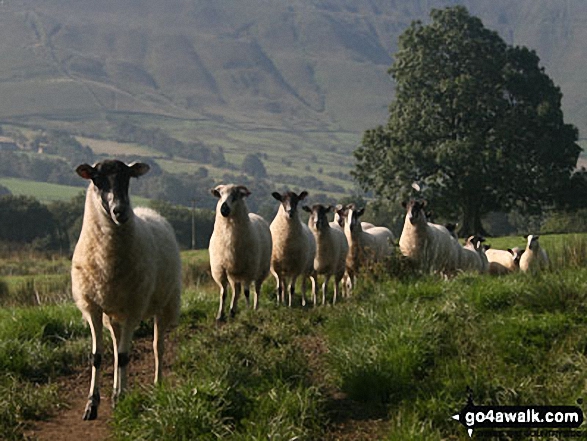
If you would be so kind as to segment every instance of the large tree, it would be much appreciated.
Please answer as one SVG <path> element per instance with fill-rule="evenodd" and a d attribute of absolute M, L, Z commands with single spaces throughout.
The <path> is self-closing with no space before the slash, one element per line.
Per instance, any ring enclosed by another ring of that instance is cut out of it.
<path fill-rule="evenodd" d="M 480 19 L 470 15 L 463 6 L 431 11 L 431 23 L 426 25 L 416 20 L 399 38 L 399 48 L 389 72 L 395 81 L 395 97 L 389 108 L 390 113 L 387 125 L 366 131 L 362 143 L 355 152 L 357 167 L 353 174 L 364 188 L 373 190 L 380 197 L 398 201 L 409 197 L 414 181 L 423 187 L 423 196 L 433 200 L 435 210 L 446 216 L 461 216 L 461 235 L 482 232 L 481 217 L 490 211 L 516 208 L 528 211 L 535 211 L 553 202 L 553 198 L 568 181 L 581 150 L 576 143 L 578 135 L 576 127 L 564 123 L 561 107 L 562 93 L 540 66 L 537 54 L 527 48 L 509 46 L 494 32 L 485 28 Z"/>

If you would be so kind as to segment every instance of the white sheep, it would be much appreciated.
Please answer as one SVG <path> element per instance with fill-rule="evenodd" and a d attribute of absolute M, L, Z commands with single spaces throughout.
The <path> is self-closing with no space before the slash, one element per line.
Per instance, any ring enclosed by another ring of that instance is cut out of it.
<path fill-rule="evenodd" d="M 154 316 L 154 326 L 155 384 L 161 379 L 164 347 L 164 332 L 177 324 L 180 310 L 181 278 L 181 264 L 179 250 L 173 229 L 165 219 L 152 210 L 145 208 L 131 209 L 128 191 L 130 178 L 144 175 L 149 169 L 148 164 L 136 163 L 129 166 L 120 161 L 106 160 L 92 166 L 84 164 L 75 169 L 82 178 L 91 180 L 86 195 L 82 230 L 73 255 L 71 272 L 73 299 L 89 324 L 92 336 L 92 375 L 89 397 L 82 419 L 91 421 L 97 417 L 100 395 L 100 370 L 103 351 L 103 322 L 111 333 L 114 349 L 114 376 L 113 399 L 114 404 L 126 386 L 129 354 L 133 332 L 142 320 Z"/>
<path fill-rule="evenodd" d="M 478 236 L 471 236 L 467 238 L 464 246 L 460 250 L 460 256 L 458 269 L 465 271 L 476 271 L 480 273 L 484 273 L 488 271 L 489 265 L 488 259 L 485 253 L 485 249 L 482 243 L 486 240 Z"/>
<path fill-rule="evenodd" d="M 347 282 L 346 287 L 347 296 L 356 284 L 356 277 L 362 267 L 373 262 L 378 262 L 391 255 L 394 238 L 392 233 L 387 227 L 373 227 L 363 230 L 362 224 L 358 219 L 364 214 L 365 208 L 358 209 L 352 204 L 347 206 L 346 218 L 344 222 L 344 230 L 349 246 L 346 262 Z"/>
<path fill-rule="evenodd" d="M 461 247 L 458 242 L 444 226 L 428 222 L 424 210 L 427 204 L 425 200 L 411 200 L 407 203 L 402 204 L 407 211 L 401 236 L 399 242 L 400 252 L 420 269 L 424 271 L 448 273 L 455 271 L 459 263 Z"/>
<path fill-rule="evenodd" d="M 520 259 L 520 270 L 523 272 L 528 272 L 535 273 L 547 267 L 549 263 L 549 260 L 545 250 L 540 245 L 538 235 L 528 235 L 524 237 L 527 239 L 527 245 Z"/>
<path fill-rule="evenodd" d="M 220 299 L 218 313 L 216 319 L 220 321 L 225 319 L 224 304 L 229 283 L 232 291 L 232 297 L 230 305 L 230 314 L 234 317 L 241 288 L 243 286 L 247 304 L 249 300 L 250 285 L 254 283 L 253 309 L 257 309 L 258 297 L 262 283 L 269 273 L 272 247 L 272 239 L 268 223 L 261 216 L 249 212 L 244 199 L 250 195 L 250 191 L 243 185 L 219 185 L 210 191 L 218 199 L 214 227 L 209 246 L 209 252 L 212 277 L 220 288 Z"/>
<path fill-rule="evenodd" d="M 345 205 L 339 204 L 335 207 L 334 217 L 334 221 L 343 231 L 349 208 L 354 208 L 354 204 L 347 204 Z M 362 220 L 361 225 L 362 230 L 365 231 L 371 228 L 375 227 L 375 225 L 369 222 L 363 222 Z"/>
<path fill-rule="evenodd" d="M 348 244 L 344 233 L 338 229 L 331 227 L 327 217 L 327 214 L 333 211 L 334 207 L 330 206 L 326 207 L 320 204 L 314 204 L 311 208 L 307 206 L 301 207 L 310 214 L 308 225 L 315 238 L 316 244 L 316 253 L 314 261 L 314 268 L 315 272 L 311 279 L 312 283 L 313 299 L 314 305 L 316 304 L 317 290 L 317 275 L 323 274 L 325 278 L 322 288 L 322 304 L 325 304 L 327 287 L 330 277 L 334 277 L 334 293 L 332 303 L 335 304 L 339 291 L 339 287 L 340 281 L 345 273 L 345 264 L 348 251 Z"/>
<path fill-rule="evenodd" d="M 492 275 L 502 275 L 511 273 L 519 270 L 519 257 L 516 263 L 516 252 L 512 249 L 502 250 L 498 249 L 486 248 L 485 252 L 489 265 L 488 272 Z"/>
<path fill-rule="evenodd" d="M 272 241 L 271 272 L 277 281 L 277 302 L 284 302 L 284 292 L 287 288 L 289 295 L 289 306 L 291 306 L 297 278 L 302 275 L 302 307 L 306 304 L 305 292 L 307 278 L 313 274 L 314 268 L 314 259 L 316 252 L 316 244 L 314 236 L 307 225 L 301 222 L 297 205 L 308 196 L 307 191 L 302 191 L 299 195 L 293 192 L 286 192 L 282 194 L 276 192 L 272 193 L 273 197 L 280 202 L 279 210 L 270 226 Z"/>

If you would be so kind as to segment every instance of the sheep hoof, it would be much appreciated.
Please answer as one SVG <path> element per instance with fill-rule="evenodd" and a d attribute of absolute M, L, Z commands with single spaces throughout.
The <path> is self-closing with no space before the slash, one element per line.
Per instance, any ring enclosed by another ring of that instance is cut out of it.
<path fill-rule="evenodd" d="M 83 419 L 85 421 L 89 421 L 94 420 L 97 418 L 98 412 L 98 403 L 94 402 L 91 398 L 87 404 L 84 412 Z"/>

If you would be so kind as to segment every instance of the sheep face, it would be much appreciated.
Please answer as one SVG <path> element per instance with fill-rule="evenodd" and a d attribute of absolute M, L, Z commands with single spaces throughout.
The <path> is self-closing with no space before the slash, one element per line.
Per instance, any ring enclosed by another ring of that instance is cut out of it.
<path fill-rule="evenodd" d="M 142 163 L 134 163 L 129 165 L 117 160 L 105 160 L 93 166 L 87 164 L 83 164 L 77 167 L 76 171 L 82 178 L 93 181 L 89 191 L 93 191 L 95 196 L 101 203 L 101 205 L 105 212 L 116 225 L 121 225 L 127 222 L 132 215 L 132 209 L 129 196 L 129 183 L 131 177 L 138 177 L 148 172 L 150 168 L 149 165 Z"/>
<path fill-rule="evenodd" d="M 337 216 L 335 216 L 335 220 L 337 221 L 341 228 L 344 228 L 345 219 L 346 219 L 350 205 L 346 205 L 338 204 L 335 208 L 335 212 Z"/>
<path fill-rule="evenodd" d="M 315 231 L 319 231 L 329 227 L 328 213 L 332 212 L 334 209 L 333 205 L 326 207 L 320 204 L 314 204 L 311 208 L 307 206 L 302 207 L 304 211 L 310 213 L 310 217 L 308 223 L 311 230 Z"/>
<path fill-rule="evenodd" d="M 519 267 L 520 265 L 520 261 L 521 257 L 525 250 L 518 247 L 514 247 L 516 248 L 506 250 L 512 254 L 514 260 L 514 264 Z"/>
<path fill-rule="evenodd" d="M 216 197 L 220 199 L 217 205 L 217 209 L 223 217 L 228 218 L 233 210 L 234 205 L 238 203 L 251 194 L 251 193 L 244 185 L 220 185 L 211 190 L 211 193 Z"/>
<path fill-rule="evenodd" d="M 289 217 L 290 219 L 294 217 L 296 213 L 299 202 L 303 200 L 307 197 L 308 193 L 307 191 L 302 191 L 298 196 L 296 193 L 288 191 L 282 194 L 275 192 L 272 193 L 272 196 L 281 203 L 285 212 Z"/>
<path fill-rule="evenodd" d="M 539 236 L 537 235 L 528 235 L 524 237 L 527 239 L 527 248 L 533 251 L 539 248 L 539 241 L 538 243 Z"/>
<path fill-rule="evenodd" d="M 426 223 L 427 221 L 426 214 L 424 210 L 427 204 L 426 200 L 411 200 L 406 204 L 405 202 L 403 205 L 407 210 L 407 217 L 411 224 L 414 225 L 421 222 Z"/>
<path fill-rule="evenodd" d="M 359 219 L 364 213 L 365 209 L 363 208 L 359 209 L 355 209 L 354 205 L 348 207 L 347 220 L 351 232 L 357 229 L 357 226 L 360 226 L 360 222 Z"/>

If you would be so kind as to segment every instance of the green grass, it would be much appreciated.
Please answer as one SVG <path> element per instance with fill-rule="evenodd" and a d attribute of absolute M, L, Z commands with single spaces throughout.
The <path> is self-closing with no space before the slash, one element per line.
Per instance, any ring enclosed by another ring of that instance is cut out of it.
<path fill-rule="evenodd" d="M 48 203 L 56 201 L 61 201 L 68 202 L 82 192 L 85 192 L 85 188 L 77 187 L 33 181 L 17 178 L 0 178 L 0 184 L 8 188 L 13 195 L 31 196 L 43 203 Z M 143 197 L 131 195 L 131 199 L 136 206 L 147 206 L 150 200 Z"/>
<path fill-rule="evenodd" d="M 238 316 L 219 327 L 214 321 L 219 294 L 208 273 L 208 258 L 206 250 L 181 253 L 185 274 L 180 327 L 171 337 L 175 344 L 172 374 L 162 386 L 134 386 L 114 412 L 111 437 L 122 440 L 211 439 L 243 440 L 258 439 L 331 439 L 335 425 L 343 424 L 349 417 L 364 420 L 370 431 L 361 439 L 468 439 L 463 427 L 449 418 L 464 406 L 470 386 L 476 404 L 515 405 L 534 404 L 573 405 L 582 397 L 587 378 L 587 267 L 567 256 L 585 254 L 585 236 L 544 236 L 553 265 L 549 270 L 535 277 L 520 273 L 502 277 L 463 273 L 449 280 L 413 274 L 400 265 L 378 268 L 378 275 L 362 277 L 352 298 L 342 300 L 334 307 L 287 308 L 274 305 L 273 282 L 264 285 L 258 312 L 247 309 L 241 297 Z M 0 405 L 0 437 L 17 440 L 28 420 L 45 419 L 51 412 L 46 402 L 57 393 L 49 384 L 72 368 L 87 363 L 89 333 L 74 305 L 68 303 L 51 306 L 0 309 L 0 370 L 9 375 L 0 388 L 7 401 Z M 140 329 L 138 337 L 150 335 Z M 501 238 L 505 243 L 518 238 Z"/>
<path fill-rule="evenodd" d="M 85 189 L 79 187 L 75 187 L 63 185 L 39 182 L 16 178 L 0 178 L 0 184 L 8 188 L 12 194 L 17 195 L 32 196 L 44 203 L 47 203 L 55 201 L 69 201 Z"/>

